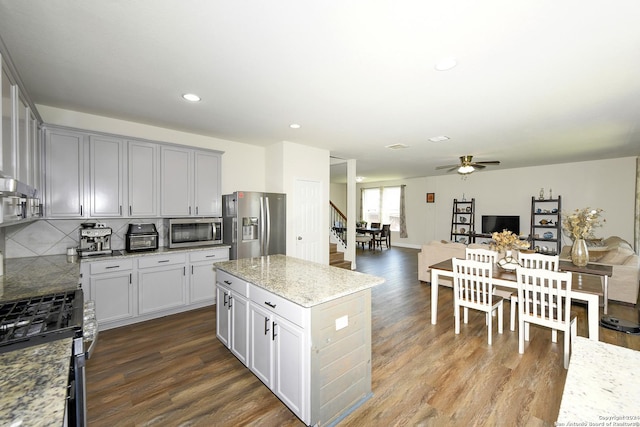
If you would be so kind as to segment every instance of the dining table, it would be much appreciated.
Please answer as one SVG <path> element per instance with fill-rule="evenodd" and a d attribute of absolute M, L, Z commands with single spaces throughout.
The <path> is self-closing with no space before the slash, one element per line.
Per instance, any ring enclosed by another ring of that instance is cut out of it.
<path fill-rule="evenodd" d="M 357 227 L 356 229 L 356 233 L 361 234 L 370 234 L 372 239 L 373 240 L 378 233 L 379 235 L 382 231 L 382 228 L 377 228 Z"/>
<path fill-rule="evenodd" d="M 594 275 L 584 275 L 576 272 L 572 272 L 572 277 L 571 298 L 577 300 L 587 302 L 588 339 L 599 341 L 599 298 L 604 295 L 600 278 Z M 434 326 L 437 322 L 437 312 L 439 281 L 439 277 L 442 276 L 453 278 L 453 267 L 452 258 L 429 266 L 431 273 L 431 322 Z M 493 281 L 494 285 L 504 288 L 510 291 L 517 290 L 517 281 L 515 272 L 506 271 L 497 267 L 493 269 Z"/>

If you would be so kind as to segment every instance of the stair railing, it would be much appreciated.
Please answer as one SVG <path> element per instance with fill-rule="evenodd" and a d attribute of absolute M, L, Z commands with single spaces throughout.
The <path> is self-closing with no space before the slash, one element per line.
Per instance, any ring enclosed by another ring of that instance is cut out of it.
<path fill-rule="evenodd" d="M 347 219 L 345 215 L 330 201 L 330 230 L 333 230 L 337 238 L 346 246 L 346 231 Z"/>

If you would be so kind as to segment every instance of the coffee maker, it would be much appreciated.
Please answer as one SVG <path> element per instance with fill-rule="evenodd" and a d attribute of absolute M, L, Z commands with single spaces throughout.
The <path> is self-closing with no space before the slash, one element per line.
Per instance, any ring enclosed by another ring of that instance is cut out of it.
<path fill-rule="evenodd" d="M 85 257 L 95 255 L 111 255 L 112 253 L 110 242 L 111 239 L 112 229 L 101 223 L 82 223 L 79 232 L 80 237 L 79 240 L 78 256 Z"/>

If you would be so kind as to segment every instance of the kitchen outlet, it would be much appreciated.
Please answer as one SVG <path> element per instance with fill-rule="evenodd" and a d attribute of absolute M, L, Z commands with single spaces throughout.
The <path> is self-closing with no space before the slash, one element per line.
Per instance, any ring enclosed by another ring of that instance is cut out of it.
<path fill-rule="evenodd" d="M 335 322 L 336 327 L 336 331 L 340 330 L 348 326 L 348 315 L 346 315 L 336 319 Z"/>

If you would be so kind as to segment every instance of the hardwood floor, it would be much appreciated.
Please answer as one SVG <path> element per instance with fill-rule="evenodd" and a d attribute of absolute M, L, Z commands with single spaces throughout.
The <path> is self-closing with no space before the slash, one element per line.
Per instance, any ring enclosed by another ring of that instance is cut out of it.
<path fill-rule="evenodd" d="M 554 345 L 549 330 L 531 326 L 531 339 L 522 355 L 518 355 L 518 334 L 509 330 L 508 317 L 509 302 L 505 302 L 505 330 L 501 336 L 495 330 L 493 346 L 487 346 L 485 321 L 481 313 L 471 311 L 468 325 L 462 324 L 460 335 L 453 334 L 452 291 L 443 287 L 439 294 L 438 325 L 430 325 L 430 285 L 417 280 L 417 250 L 393 247 L 382 251 L 357 250 L 357 271 L 385 277 L 386 283 L 372 289 L 372 397 L 342 421 L 339 426 L 496 426 L 552 426 L 557 416 L 566 374 L 563 368 L 562 337 Z M 215 338 L 215 306 L 120 328 L 102 332 L 94 355 L 86 366 L 89 426 L 303 426 L 301 422 Z M 600 340 L 640 351 L 640 337 L 600 328 Z M 610 314 L 636 322 L 639 312 L 633 307 L 610 302 Z M 585 307 L 576 303 L 579 335 L 585 336 L 587 329 Z"/>

